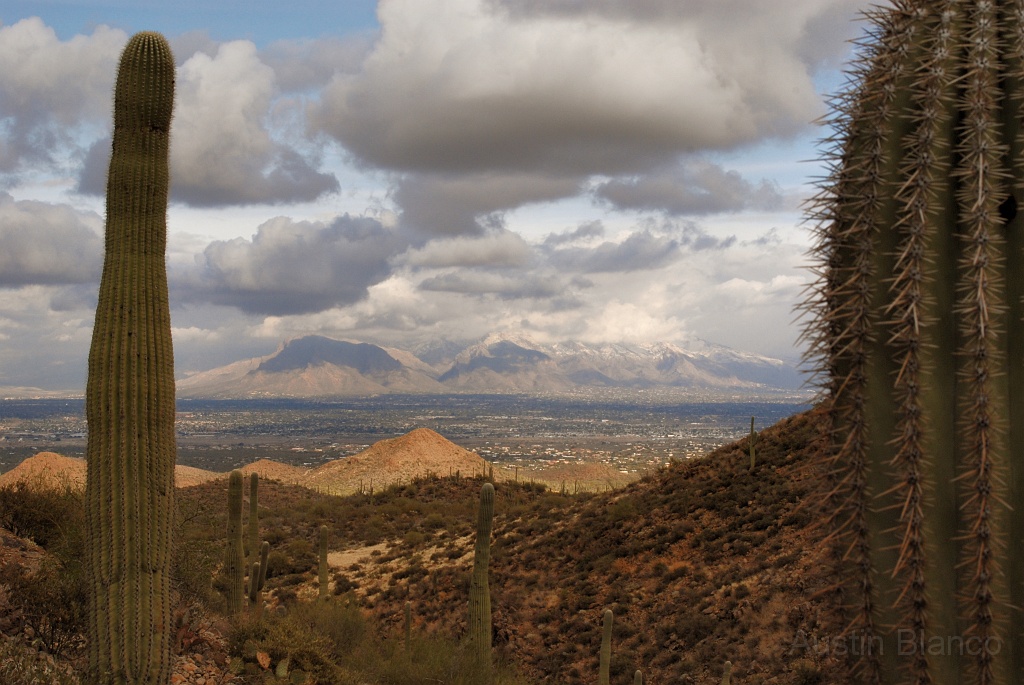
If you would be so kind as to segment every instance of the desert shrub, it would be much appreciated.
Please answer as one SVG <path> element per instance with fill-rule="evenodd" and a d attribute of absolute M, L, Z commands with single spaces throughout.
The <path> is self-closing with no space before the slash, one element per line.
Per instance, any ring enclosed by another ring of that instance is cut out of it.
<path fill-rule="evenodd" d="M 424 529 L 430 531 L 436 530 L 445 527 L 446 523 L 445 518 L 440 513 L 434 512 L 424 517 L 421 524 Z"/>
<path fill-rule="evenodd" d="M 49 685 L 79 685 L 79 680 L 68 666 L 58 663 L 48 656 L 26 646 L 11 638 L 0 636 L 0 681 L 7 685 L 38 685 L 42 683 Z"/>
<path fill-rule="evenodd" d="M 70 534 L 69 527 L 84 527 L 84 506 L 82 493 L 72 489 L 70 485 L 56 488 L 46 488 L 23 481 L 0 488 L 0 526 L 21 537 L 28 538 L 44 548 Z"/>
<path fill-rule="evenodd" d="M 284 615 L 269 615 L 258 621 L 246 616 L 235 623 L 228 637 L 228 651 L 243 665 L 240 670 L 249 675 L 245 682 L 264 682 L 264 676 L 287 657 L 289 671 L 299 670 L 311 676 L 316 685 L 342 685 L 371 682 L 386 685 L 438 682 L 454 685 L 474 685 L 483 681 L 483 676 L 474 664 L 465 645 L 445 636 L 424 636 L 414 628 L 411 650 L 406 651 L 403 638 L 389 639 L 365 617 L 352 593 L 326 602 L 298 602 Z M 494 670 L 493 685 L 519 685 L 524 683 L 509 666 L 499 659 Z M 257 664 L 261 655 L 270 659 L 269 669 Z"/>
<path fill-rule="evenodd" d="M 272 547 L 268 555 L 267 564 L 267 577 L 272 578 L 290 573 L 291 563 L 288 557 L 283 551 L 276 550 Z"/>
<path fill-rule="evenodd" d="M 86 537 L 82 495 L 68 487 L 52 489 L 34 489 L 19 483 L 13 487 L 0 489 L 0 517 L 4 517 L 6 525 L 21 535 L 33 538 L 48 551 L 35 570 L 12 561 L 0 567 L 0 587 L 4 588 L 3 602 L 6 608 L 2 613 L 13 625 L 6 629 L 29 627 L 46 652 L 57 655 L 76 642 L 84 630 L 87 617 L 87 585 L 85 577 Z"/>
<path fill-rule="evenodd" d="M 342 595 L 359 587 L 358 583 L 348 578 L 348 576 L 342 573 L 335 573 L 333 576 L 333 593 L 337 595 Z"/>
<path fill-rule="evenodd" d="M 414 530 L 410 530 L 403 536 L 403 543 L 405 546 L 414 548 L 422 545 L 426 541 L 426 537 L 423 533 Z"/>
<path fill-rule="evenodd" d="M 0 586 L 4 591 L 5 615 L 13 623 L 12 628 L 30 628 L 35 638 L 48 653 L 58 655 L 76 642 L 85 630 L 88 612 L 87 586 L 81 561 L 66 562 L 53 556 L 42 559 L 38 569 L 32 570 L 15 563 L 0 564 Z"/>
<path fill-rule="evenodd" d="M 207 605 L 213 601 L 213 586 L 212 579 L 219 562 L 219 557 L 223 552 L 223 546 L 206 540 L 184 539 L 174 538 L 171 551 L 171 567 L 170 571 L 172 587 L 188 600 L 195 600 Z"/>

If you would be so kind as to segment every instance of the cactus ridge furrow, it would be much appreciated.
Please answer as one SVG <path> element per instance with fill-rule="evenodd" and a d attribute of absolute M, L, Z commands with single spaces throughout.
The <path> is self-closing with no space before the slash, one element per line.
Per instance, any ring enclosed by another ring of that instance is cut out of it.
<path fill-rule="evenodd" d="M 1018 543 L 1024 536 L 1024 467 L 1010 457 L 1024 450 L 1024 265 L 1024 220 L 1018 211 L 1024 185 L 1024 6 L 1020 0 L 903 0 L 872 10 L 846 92 L 833 98 L 826 164 L 830 166 L 808 218 L 816 224 L 816 284 L 808 290 L 807 306 L 814 320 L 801 338 L 811 349 L 832 427 L 830 448 L 822 458 L 827 506 L 831 509 L 835 551 L 846 578 L 852 632 L 868 643 L 857 664 L 864 682 L 996 683 L 1024 670 L 1024 646 L 1011 637 L 1024 633 L 1024 563 Z M 937 653 L 927 642 L 934 637 L 967 640 L 980 647 L 961 654 Z M 896 633 L 913 635 L 896 647 Z"/>
<path fill-rule="evenodd" d="M 86 406 L 89 435 L 87 446 L 86 523 L 89 536 L 88 568 L 90 601 L 88 682 L 96 683 L 166 683 L 171 676 L 169 571 L 171 523 L 174 491 L 173 472 L 176 454 L 174 423 L 174 373 L 165 259 L 168 188 L 168 138 L 174 98 L 174 60 L 163 36 L 151 32 L 133 35 L 121 54 L 115 86 L 112 151 L 107 182 L 105 252 L 89 359 Z"/>

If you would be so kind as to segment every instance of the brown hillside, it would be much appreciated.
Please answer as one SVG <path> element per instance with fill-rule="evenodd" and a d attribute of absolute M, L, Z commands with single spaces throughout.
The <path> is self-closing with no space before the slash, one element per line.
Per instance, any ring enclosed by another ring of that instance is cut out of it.
<path fill-rule="evenodd" d="M 616 615 L 611 679 L 624 683 L 636 669 L 643 669 L 646 682 L 719 683 L 723 661 L 732 660 L 734 682 L 786 685 L 848 682 L 843 663 L 823 647 L 844 628 L 830 594 L 832 559 L 818 507 L 821 480 L 813 464 L 819 449 L 820 415 L 812 412 L 789 418 L 759 434 L 757 469 L 751 474 L 745 440 L 725 446 L 703 458 L 677 463 L 613 493 L 586 496 L 568 507 L 543 511 L 550 494 L 525 510 L 513 483 L 497 483 L 490 581 L 496 648 L 538 681 L 580 683 L 596 681 L 602 611 L 610 607 Z M 406 599 L 412 602 L 419 630 L 460 635 L 465 631 L 465 596 L 471 562 L 472 537 L 465 537 L 458 552 L 404 552 L 404 564 L 420 572 L 389 573 L 386 563 L 395 553 L 361 564 L 353 575 L 374 614 L 398 630 Z"/>
<path fill-rule="evenodd" d="M 68 485 L 77 490 L 84 489 L 86 477 L 86 463 L 85 459 L 68 457 L 51 452 L 42 452 L 24 460 L 13 469 L 0 475 L 0 487 L 23 481 L 33 485 L 45 487 L 61 487 Z M 175 483 L 177 487 L 186 487 L 200 484 L 223 476 L 223 474 L 178 464 L 175 468 Z"/>
<path fill-rule="evenodd" d="M 32 485 L 49 488 L 58 488 L 68 485 L 77 490 L 84 489 L 86 474 L 86 463 L 84 459 L 67 457 L 53 452 L 41 452 L 24 460 L 13 469 L 0 475 L 0 487 L 24 481 Z"/>
<path fill-rule="evenodd" d="M 478 455 L 451 442 L 430 429 L 420 428 L 396 438 L 380 441 L 360 453 L 324 464 L 310 472 L 304 483 L 307 487 L 326 489 L 335 494 L 348 494 L 372 487 L 378 489 L 432 475 L 445 476 L 458 471 L 464 476 L 482 473 L 488 463 Z"/>
<path fill-rule="evenodd" d="M 260 479 L 277 480 L 285 483 L 302 484 L 309 475 L 310 470 L 305 468 L 281 463 L 268 459 L 260 459 L 239 469 L 246 478 L 252 473 L 257 473 Z"/>

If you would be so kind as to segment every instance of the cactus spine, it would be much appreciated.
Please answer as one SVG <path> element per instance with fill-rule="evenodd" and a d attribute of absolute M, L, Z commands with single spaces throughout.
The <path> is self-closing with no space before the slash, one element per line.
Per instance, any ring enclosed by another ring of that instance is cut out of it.
<path fill-rule="evenodd" d="M 613 613 L 611 609 L 606 609 L 603 614 L 602 639 L 600 650 L 599 663 L 599 685 L 609 685 L 610 677 L 611 644 L 613 621 Z"/>
<path fill-rule="evenodd" d="M 86 404 L 88 426 L 86 506 L 89 541 L 89 683 L 168 683 L 171 673 L 169 573 L 175 461 L 175 385 L 165 257 L 167 200 L 169 183 L 168 147 L 174 92 L 174 60 L 166 40 L 157 33 L 134 34 L 122 52 L 116 78 L 112 151 L 107 182 L 105 256 L 89 358 Z"/>
<path fill-rule="evenodd" d="M 328 599 L 328 529 L 326 525 L 321 525 L 319 532 L 319 559 L 318 568 L 319 590 L 319 598 L 321 601 Z"/>
<path fill-rule="evenodd" d="M 821 277 L 812 307 L 818 316 L 807 333 L 820 359 L 832 426 L 831 503 L 844 554 L 861 670 L 866 682 L 1009 683 L 1024 671 L 1024 556 L 1024 339 L 1024 213 L 1018 211 L 1024 189 L 1024 4 L 1000 0 L 897 0 L 890 9 L 876 11 L 852 90 L 837 101 L 832 172 L 819 197 L 817 253 Z"/>
<path fill-rule="evenodd" d="M 484 483 L 481 489 L 473 567 L 469 592 L 469 611 L 468 634 L 478 663 L 490 674 L 491 660 L 491 612 L 488 573 L 490 545 L 494 506 L 494 486 L 490 483 Z"/>
<path fill-rule="evenodd" d="M 229 475 L 228 502 L 227 538 L 225 564 L 225 571 L 228 583 L 227 602 L 227 611 L 229 615 L 234 615 L 240 612 L 243 605 L 245 570 L 245 561 L 242 536 L 243 484 L 243 477 L 240 471 L 234 469 Z"/>

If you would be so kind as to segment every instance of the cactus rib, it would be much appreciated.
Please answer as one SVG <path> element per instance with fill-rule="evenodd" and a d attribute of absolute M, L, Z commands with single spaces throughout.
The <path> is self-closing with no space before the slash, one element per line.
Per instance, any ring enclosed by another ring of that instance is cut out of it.
<path fill-rule="evenodd" d="M 168 146 L 174 95 L 174 60 L 166 40 L 158 33 L 146 32 L 133 35 L 120 56 L 114 95 L 114 127 L 106 197 L 105 255 L 89 357 L 85 410 L 88 422 L 86 508 L 89 543 L 89 681 L 93 683 L 168 683 L 171 673 L 171 617 L 169 575 L 176 450 L 174 426 L 175 383 L 165 258 L 169 177 Z"/>

